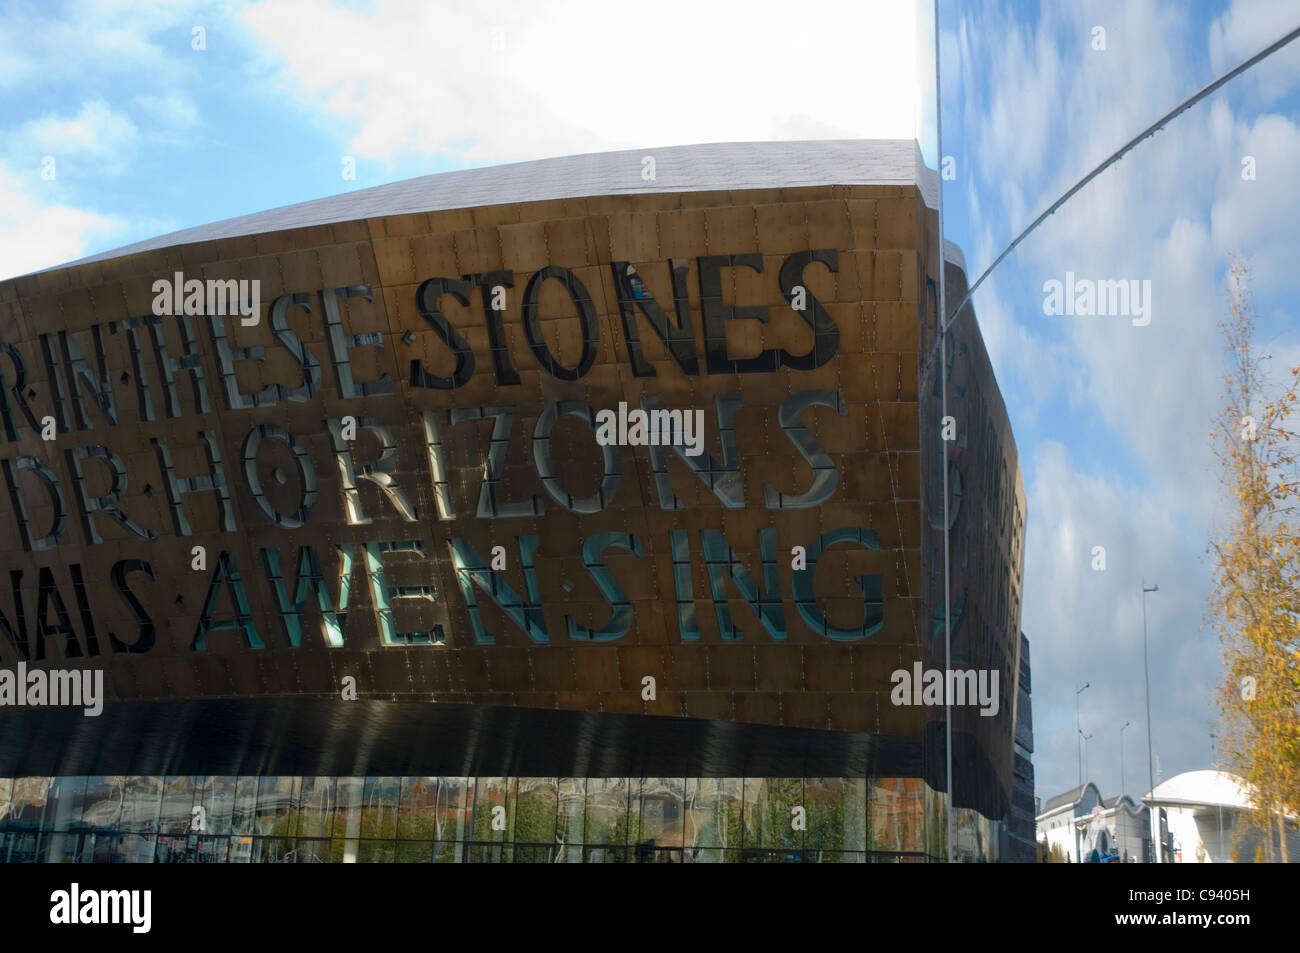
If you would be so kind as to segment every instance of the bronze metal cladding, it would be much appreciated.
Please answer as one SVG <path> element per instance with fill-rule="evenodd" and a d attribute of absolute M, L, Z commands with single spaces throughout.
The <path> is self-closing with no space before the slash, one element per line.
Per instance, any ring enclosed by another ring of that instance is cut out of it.
<path fill-rule="evenodd" d="M 943 665 L 941 456 L 932 216 L 915 186 L 830 186 L 757 191 L 657 193 L 407 214 L 182 245 L 30 275 L 0 284 L 1 665 L 105 668 L 110 700 L 296 695 L 340 696 L 351 677 L 361 698 L 681 717 L 926 738 L 944 709 L 891 703 L 892 672 Z M 973 320 L 949 340 L 953 543 L 954 667 L 999 667 L 1001 706 L 995 718 L 964 710 L 955 725 L 1008 789 L 1017 664 L 1024 496 L 1007 419 Z M 633 411 L 679 425 L 673 446 L 637 437 Z M 228 304 L 256 287 L 260 308 L 249 320 Z M 596 439 L 605 411 L 613 412 L 612 445 Z M 680 425 L 702 421 L 698 455 Z M 229 306 L 212 307 L 213 282 Z"/>

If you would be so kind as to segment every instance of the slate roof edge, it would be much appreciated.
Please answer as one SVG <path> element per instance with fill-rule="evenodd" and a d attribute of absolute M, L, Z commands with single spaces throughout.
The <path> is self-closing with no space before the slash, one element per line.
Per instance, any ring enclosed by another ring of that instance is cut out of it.
<path fill-rule="evenodd" d="M 662 192 L 721 191 L 837 185 L 917 185 L 927 206 L 934 209 L 939 175 L 925 165 L 917 141 L 902 139 L 713 143 L 565 156 L 426 175 L 186 228 L 39 270 L 46 272 L 185 244 L 394 215 L 515 203 Z M 655 157 L 655 179 L 646 182 L 640 174 L 645 156 Z"/>

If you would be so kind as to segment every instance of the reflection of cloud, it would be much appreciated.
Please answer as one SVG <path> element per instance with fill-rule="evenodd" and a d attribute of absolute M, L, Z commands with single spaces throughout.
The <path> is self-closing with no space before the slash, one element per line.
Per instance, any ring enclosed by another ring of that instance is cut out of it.
<path fill-rule="evenodd" d="M 1165 236 L 1153 236 L 1144 254 L 1135 249 L 1134 263 L 1127 274 L 1113 266 L 1095 272 L 1103 275 L 1151 277 L 1153 318 L 1147 327 L 1133 327 L 1126 319 L 1065 319 L 1065 335 L 1083 372 L 1085 402 L 1079 409 L 1082 414 L 1095 414 L 1145 467 L 1155 485 L 1162 487 L 1161 508 L 1203 518 L 1216 493 L 1206 432 L 1216 412 L 1221 346 L 1215 320 L 1214 258 L 1204 224 L 1178 220 Z M 1088 252 L 1082 248 L 1077 259 L 1087 270 Z"/>
<path fill-rule="evenodd" d="M 1269 45 L 1300 25 L 1300 8 L 1291 3 L 1279 3 L 1274 0 L 1233 0 L 1227 11 L 1218 17 L 1210 27 L 1208 42 L 1211 65 L 1216 75 L 1222 74 Z M 1242 83 L 1265 103 L 1271 102 L 1294 88 L 1300 81 L 1300 40 L 1287 46 L 1240 78 Z"/>
<path fill-rule="evenodd" d="M 1008 186 L 1039 170 L 1044 153 L 1055 145 L 1048 139 L 1062 100 L 1062 58 L 1050 34 L 1051 20 L 1045 16 L 1036 32 L 1007 21 L 1002 22 L 997 42 L 1002 51 L 999 56 L 985 64 L 984 81 L 988 83 L 989 95 L 984 108 L 984 134 L 980 137 L 978 161 L 986 168 L 1000 168 L 1003 183 Z"/>
<path fill-rule="evenodd" d="M 1252 259 L 1261 314 L 1269 314 L 1268 300 L 1293 298 L 1298 276 L 1290 260 L 1300 240 L 1300 176 L 1295 175 L 1300 131 L 1285 115 L 1234 115 L 1230 103 L 1268 93 L 1257 84 L 1237 86 L 1181 116 L 1084 189 L 1002 264 L 977 295 L 976 308 L 1026 465 L 1028 512 L 1023 626 L 1033 645 L 1039 787 L 1050 794 L 1075 783 L 1074 683 L 1093 682 L 1083 699 L 1084 728 L 1096 731 L 1090 761 L 1108 793 L 1118 782 L 1118 724 L 1143 722 L 1139 579 L 1144 572 L 1162 586 L 1150 600 L 1153 734 L 1167 774 L 1209 762 L 1209 726 L 1216 716 L 1211 687 L 1219 677 L 1218 647 L 1211 633 L 1198 631 L 1210 577 L 1202 554 L 1221 492 L 1207 434 L 1218 409 L 1223 350 L 1216 322 L 1228 303 L 1220 280 L 1227 253 L 1240 250 Z M 1297 24 L 1280 25 L 1275 11 L 1251 21 L 1256 6 L 1238 0 L 1222 18 L 1195 27 L 1181 7 L 1150 2 L 1047 9 L 1029 25 L 1013 11 L 975 8 L 950 33 L 961 55 L 960 84 L 946 82 L 945 147 L 966 157 L 967 184 L 944 195 L 966 204 L 972 239 L 963 238 L 974 277 L 1044 207 L 1141 128 L 1209 79 L 1187 53 L 1205 43 L 1231 67 Z M 1099 279 L 1150 279 L 1154 315 L 1148 327 L 1133 327 L 1127 319 L 1044 317 L 1041 284 L 1066 272 Z M 1086 40 L 1093 23 L 1107 26 L 1107 52 L 1092 52 Z M 1092 573 L 1088 562 L 1092 544 L 1107 546 L 1108 572 Z M 1128 732 L 1129 781 L 1146 751 Z M 1255 155 L 1257 180 L 1241 181 L 1241 156 Z M 1277 340 L 1279 353 L 1300 347 L 1294 337 Z"/>
<path fill-rule="evenodd" d="M 1250 259 L 1253 286 L 1258 295 L 1278 291 L 1295 280 L 1296 212 L 1300 205 L 1300 127 L 1283 116 L 1270 114 L 1256 117 L 1253 122 L 1233 122 L 1225 104 L 1216 102 L 1215 117 L 1221 124 L 1220 141 L 1231 148 L 1223 150 L 1226 159 L 1220 169 L 1219 186 L 1210 217 L 1215 250 L 1220 256 L 1237 252 Z M 1255 180 L 1242 180 L 1241 158 L 1254 157 Z"/>

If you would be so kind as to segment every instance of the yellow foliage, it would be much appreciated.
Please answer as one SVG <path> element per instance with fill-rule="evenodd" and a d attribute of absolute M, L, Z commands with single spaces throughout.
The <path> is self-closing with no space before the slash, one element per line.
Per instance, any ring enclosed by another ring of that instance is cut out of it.
<path fill-rule="evenodd" d="M 1219 633 L 1227 677 L 1220 693 L 1219 743 L 1227 768 L 1245 779 L 1256 792 L 1259 825 L 1270 825 L 1276 816 L 1295 812 L 1300 803 L 1300 540 L 1294 521 L 1297 515 L 1288 502 L 1298 481 L 1294 471 L 1296 432 L 1286 426 L 1300 387 L 1300 366 L 1290 372 L 1281 393 L 1266 401 L 1263 362 L 1268 358 L 1253 346 L 1254 326 L 1246 265 L 1236 260 L 1230 270 L 1230 313 L 1220 321 L 1231 365 L 1227 378 L 1226 402 L 1213 435 L 1225 485 L 1235 502 L 1230 523 L 1210 541 L 1214 587 L 1210 594 L 1210 618 Z M 1248 415 L 1256 422 L 1252 438 L 1247 438 L 1242 422 Z"/>

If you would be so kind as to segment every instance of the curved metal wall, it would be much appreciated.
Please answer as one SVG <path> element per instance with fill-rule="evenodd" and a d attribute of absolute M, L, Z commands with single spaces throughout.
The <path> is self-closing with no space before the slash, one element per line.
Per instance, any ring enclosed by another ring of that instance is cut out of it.
<path fill-rule="evenodd" d="M 653 194 L 494 206 L 375 219 L 206 242 L 31 275 L 0 284 L 0 526 L 6 527 L 0 599 L 0 665 L 104 669 L 109 699 L 215 698 L 294 694 L 362 697 L 680 717 L 875 733 L 921 742 L 944 710 L 891 700 L 894 672 L 942 664 L 942 591 L 936 584 L 933 475 L 933 395 L 926 290 L 934 225 L 915 187 L 824 187 L 781 190 Z M 1001 704 L 995 717 L 964 709 L 958 722 L 1004 792 L 1009 788 L 1015 653 L 1024 501 L 1009 430 L 977 331 L 959 350 L 954 378 L 972 395 L 954 460 L 963 475 L 961 558 L 954 558 L 954 663 L 1001 668 Z M 677 446 L 597 442 L 606 410 L 618 421 L 635 411 L 682 411 Z M 219 314 L 207 282 L 227 282 L 253 314 Z M 969 535 L 985 493 L 998 535 Z M 185 315 L 185 281 L 199 280 L 204 294 Z M 180 303 L 160 295 L 158 281 L 181 288 Z"/>

